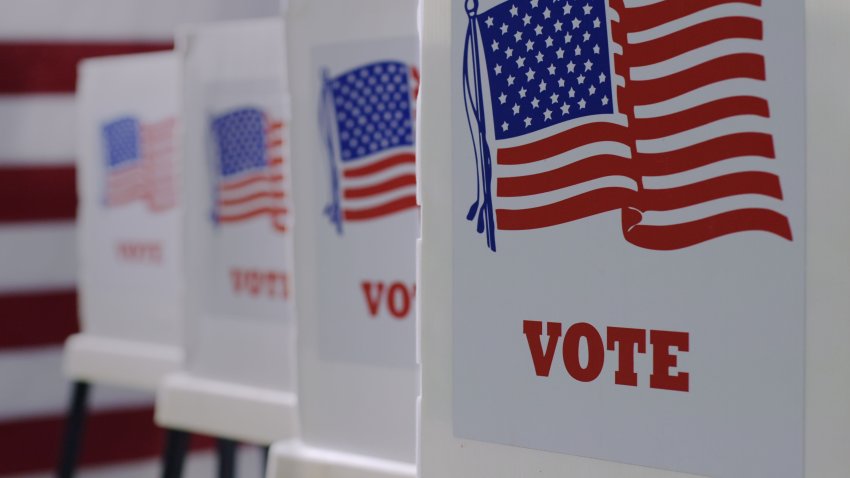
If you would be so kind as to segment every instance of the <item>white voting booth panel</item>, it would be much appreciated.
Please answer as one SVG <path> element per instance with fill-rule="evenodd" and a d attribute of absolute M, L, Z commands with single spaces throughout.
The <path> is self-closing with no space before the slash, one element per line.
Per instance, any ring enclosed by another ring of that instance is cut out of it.
<path fill-rule="evenodd" d="M 241 441 L 265 444 L 294 435 L 296 423 L 294 385 L 294 323 L 291 286 L 293 213 L 290 194 L 289 153 L 289 107 L 282 20 L 275 18 L 186 27 L 178 36 L 178 50 L 183 62 L 183 146 L 186 198 L 184 226 L 187 276 L 186 311 L 186 368 L 168 377 L 158 391 L 156 421 L 165 427 L 200 432 Z"/>
<path fill-rule="evenodd" d="M 67 340 L 65 355 L 65 372 L 74 379 L 154 390 L 163 375 L 178 368 L 182 360 L 182 281 L 180 173 L 176 139 L 179 104 L 178 60 L 173 52 L 99 58 L 84 61 L 79 68 L 78 97 L 78 181 L 79 201 L 78 228 L 80 263 L 79 281 L 82 331 Z"/>
<path fill-rule="evenodd" d="M 850 220 L 834 208 L 850 200 L 850 141 L 842 125 L 850 110 L 845 86 L 850 60 L 833 49 L 850 41 L 850 5 L 838 0 L 785 2 L 707 1 L 424 1 L 419 151 L 423 221 L 419 269 L 421 331 L 420 478 L 493 477 L 813 477 L 844 476 L 850 468 L 850 382 L 844 372 L 850 353 L 839 338 L 847 335 Z"/>
<path fill-rule="evenodd" d="M 411 477 L 415 475 L 415 410 L 418 372 L 415 359 L 415 248 L 419 218 L 416 200 L 414 131 L 415 103 L 419 82 L 416 2 L 388 0 L 290 1 L 287 17 L 291 85 L 293 93 L 293 152 L 298 210 L 296 282 L 299 324 L 298 383 L 301 441 L 274 445 L 270 457 L 269 477 Z"/>

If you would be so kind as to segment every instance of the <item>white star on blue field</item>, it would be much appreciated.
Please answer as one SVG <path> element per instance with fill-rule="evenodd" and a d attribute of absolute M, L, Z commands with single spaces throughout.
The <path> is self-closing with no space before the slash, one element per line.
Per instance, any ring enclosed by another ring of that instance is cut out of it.
<path fill-rule="evenodd" d="M 569 1 L 563 0 L 516 0 L 503 3 L 478 16 L 485 55 L 495 127 L 496 139 L 516 137 L 573 119 L 593 115 L 613 113 L 613 99 L 608 38 L 608 27 L 604 0 Z"/>

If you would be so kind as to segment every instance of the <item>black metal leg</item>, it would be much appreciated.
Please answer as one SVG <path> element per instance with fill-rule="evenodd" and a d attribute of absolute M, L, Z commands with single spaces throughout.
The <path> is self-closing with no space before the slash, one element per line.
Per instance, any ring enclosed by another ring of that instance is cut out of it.
<path fill-rule="evenodd" d="M 58 470 L 58 478 L 72 478 L 75 472 L 84 434 L 88 395 L 90 386 L 87 382 L 76 381 L 72 385 L 72 394 L 70 406 L 68 411 L 66 424 Z"/>
<path fill-rule="evenodd" d="M 270 448 L 269 446 L 261 446 L 261 474 L 262 472 L 261 478 L 265 478 L 267 470 Z"/>
<path fill-rule="evenodd" d="M 217 439 L 218 463 L 218 478 L 235 478 L 237 442 L 228 439 L 221 438 Z"/>
<path fill-rule="evenodd" d="M 163 458 L 162 475 L 163 478 L 180 478 L 182 475 L 183 467 L 188 448 L 190 438 L 190 434 L 183 431 L 168 429 L 166 433 L 166 441 Z"/>

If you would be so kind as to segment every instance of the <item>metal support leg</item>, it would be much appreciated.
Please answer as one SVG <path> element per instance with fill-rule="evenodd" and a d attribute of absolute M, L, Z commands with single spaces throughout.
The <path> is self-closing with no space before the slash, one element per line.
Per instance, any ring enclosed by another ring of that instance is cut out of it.
<path fill-rule="evenodd" d="M 87 382 L 76 381 L 72 385 L 72 394 L 70 406 L 68 412 L 60 459 L 58 467 L 58 478 L 72 478 L 75 472 L 84 434 L 88 395 L 90 386 Z"/>
<path fill-rule="evenodd" d="M 188 448 L 190 438 L 190 434 L 183 431 L 168 429 L 166 433 L 166 442 L 163 457 L 162 478 L 180 478 L 182 475 L 183 467 Z"/>
<path fill-rule="evenodd" d="M 218 463 L 218 478 L 235 478 L 236 460 L 237 442 L 222 438 L 217 439 Z"/>
<path fill-rule="evenodd" d="M 260 446 L 261 454 L 261 474 L 262 472 L 261 478 L 265 478 L 267 474 L 268 460 L 269 459 L 270 447 L 268 446 Z"/>

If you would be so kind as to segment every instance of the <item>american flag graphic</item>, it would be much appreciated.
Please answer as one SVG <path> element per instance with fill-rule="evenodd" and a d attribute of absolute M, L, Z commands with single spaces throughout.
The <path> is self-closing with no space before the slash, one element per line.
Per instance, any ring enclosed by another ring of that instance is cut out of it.
<path fill-rule="evenodd" d="M 214 118 L 211 125 L 218 156 L 216 195 L 214 217 L 218 223 L 231 223 L 245 221 L 264 216 L 270 218 L 273 229 L 282 232 L 286 232 L 288 211 L 284 186 L 284 123 L 280 120 L 272 119 L 260 109 L 250 107 L 237 109 Z"/>
<path fill-rule="evenodd" d="M 332 79 L 325 76 L 320 115 L 320 119 L 331 164 L 332 200 L 324 212 L 342 235 L 344 222 L 373 220 L 416 208 L 416 181 L 413 119 L 415 94 L 418 89 L 418 73 L 415 68 L 399 61 L 382 61 L 359 67 Z"/>
<path fill-rule="evenodd" d="M 139 200 L 145 202 L 152 211 L 156 212 L 168 210 L 175 206 L 177 199 L 174 156 L 175 150 L 174 138 L 176 119 L 170 118 L 151 123 L 144 123 L 133 117 L 128 116 L 115 119 L 104 124 L 101 129 L 105 147 L 106 172 L 105 189 L 105 202 L 108 207 L 120 206 Z"/>
<path fill-rule="evenodd" d="M 478 13 L 477 2 L 468 2 L 469 26 L 464 47 L 463 86 L 478 174 L 477 197 L 466 215 L 486 237 L 489 249 L 496 250 L 496 230 L 528 230 L 557 226 L 608 211 L 621 210 L 624 239 L 637 246 L 661 251 L 689 247 L 724 235 L 747 231 L 765 231 L 792 241 L 789 219 L 781 212 L 782 191 L 779 177 L 772 172 L 775 155 L 772 135 L 767 125 L 771 110 L 762 90 L 766 81 L 765 60 L 759 50 L 763 37 L 760 0 L 667 0 L 627 8 L 623 0 L 510 0 Z"/>

